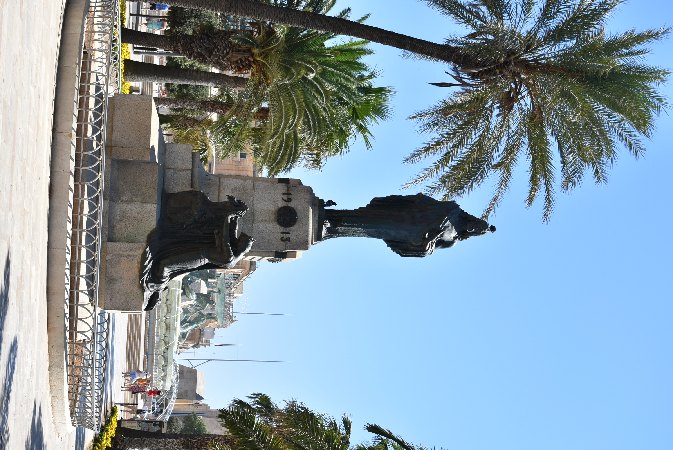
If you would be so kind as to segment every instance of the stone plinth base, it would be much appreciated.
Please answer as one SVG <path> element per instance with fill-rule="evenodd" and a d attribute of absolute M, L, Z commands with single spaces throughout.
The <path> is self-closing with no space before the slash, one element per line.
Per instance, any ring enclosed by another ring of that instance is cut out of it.
<path fill-rule="evenodd" d="M 116 95 L 110 99 L 108 112 L 107 145 L 110 156 L 115 159 L 138 160 L 146 160 L 157 161 L 157 156 L 160 127 L 156 106 L 151 96 L 131 95 Z"/>
<path fill-rule="evenodd" d="M 160 128 L 155 104 L 151 96 L 117 95 L 110 100 L 108 117 L 106 181 L 104 196 L 104 224 L 99 302 L 104 309 L 131 312 L 141 311 L 143 306 L 143 292 L 140 286 L 140 273 L 147 235 L 155 227 L 160 211 L 161 196 L 164 182 L 163 175 L 163 142 L 160 138 Z"/>
<path fill-rule="evenodd" d="M 159 212 L 160 197 L 159 180 L 159 167 L 156 163 L 148 161 L 124 160 L 113 159 L 111 171 L 113 181 L 110 189 L 108 209 L 108 224 L 107 241 L 114 242 L 145 243 L 147 234 L 155 227 Z"/>
<path fill-rule="evenodd" d="M 106 242 L 103 251 L 105 256 L 104 265 L 101 269 L 104 276 L 102 277 L 99 301 L 100 306 L 107 310 L 115 310 L 129 312 L 141 311 L 143 306 L 143 292 L 140 285 L 139 279 L 145 243 Z"/>

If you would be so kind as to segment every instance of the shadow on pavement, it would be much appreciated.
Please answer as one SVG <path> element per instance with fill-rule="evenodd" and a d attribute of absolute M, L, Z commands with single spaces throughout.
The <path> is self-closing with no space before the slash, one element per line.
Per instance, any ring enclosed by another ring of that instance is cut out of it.
<path fill-rule="evenodd" d="M 18 350 L 18 340 L 15 336 L 10 346 L 5 373 L 4 381 L 0 395 L 0 448 L 3 449 L 8 448 L 9 434 L 9 406 L 11 397 L 14 373 L 16 366 L 16 361 Z"/>
<path fill-rule="evenodd" d="M 106 357 L 105 380 L 106 382 L 103 393 L 104 397 L 105 413 L 108 414 L 108 405 L 111 405 L 114 400 L 113 397 L 115 361 L 115 347 L 114 342 L 116 330 L 115 314 L 110 314 L 107 351 Z"/>
<path fill-rule="evenodd" d="M 32 422 L 31 424 L 30 433 L 26 440 L 25 447 L 26 450 L 41 449 L 45 449 L 44 431 L 42 421 L 42 415 L 41 406 L 37 406 L 37 402 L 34 402 Z"/>
<path fill-rule="evenodd" d="M 8 250 L 4 263 L 2 285 L 0 288 L 0 352 L 2 351 L 2 347 L 4 328 L 9 302 L 10 279 L 11 265 L 11 261 L 9 252 Z"/>
<path fill-rule="evenodd" d="M 11 398 L 12 388 L 18 350 L 18 338 L 14 337 L 10 345 L 6 363 L 4 381 L 2 386 L 0 386 L 0 448 L 7 448 L 9 437 L 9 406 Z M 4 341 L 4 327 L 7 315 L 9 301 L 11 262 L 9 251 L 8 251 L 4 262 L 2 284 L 0 287 L 0 359 L 2 356 L 2 345 Z"/>
<path fill-rule="evenodd" d="M 84 450 L 85 446 L 85 428 L 79 425 L 76 429 L 75 440 L 75 450 Z"/>

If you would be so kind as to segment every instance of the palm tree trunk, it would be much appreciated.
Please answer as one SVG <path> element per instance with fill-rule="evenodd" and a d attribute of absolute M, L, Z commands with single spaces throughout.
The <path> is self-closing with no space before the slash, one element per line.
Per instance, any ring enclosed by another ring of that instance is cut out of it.
<path fill-rule="evenodd" d="M 227 114 L 231 109 L 233 105 L 230 103 L 209 99 L 192 99 L 168 97 L 155 97 L 154 100 L 156 105 L 171 108 L 178 108 L 189 109 L 198 111 L 211 112 L 223 115 Z M 263 120 L 267 118 L 269 113 L 268 108 L 264 107 L 258 109 L 254 117 L 259 120 Z"/>
<path fill-rule="evenodd" d="M 121 27 L 121 38 L 122 42 L 140 46 L 161 48 L 167 50 L 174 50 L 174 49 L 169 36 L 152 33 L 142 32 L 132 29 Z"/>
<path fill-rule="evenodd" d="M 170 50 L 207 65 L 216 67 L 221 70 L 242 73 L 250 71 L 254 62 L 251 48 L 234 43 L 231 39 L 232 36 L 242 32 L 233 30 L 215 30 L 202 32 L 191 35 L 182 33 L 169 35 L 162 35 L 144 32 L 126 28 L 122 28 L 121 36 L 122 42 L 148 47 L 155 47 Z"/>
<path fill-rule="evenodd" d="M 335 34 L 355 37 L 393 47 L 438 60 L 464 65 L 466 59 L 457 48 L 420 39 L 375 27 L 343 19 L 310 12 L 275 6 L 252 0 L 171 0 L 171 5 L 215 11 L 230 15 L 268 21 L 297 27 L 317 30 Z"/>
<path fill-rule="evenodd" d="M 136 82 L 147 82 L 168 83 L 198 85 L 215 86 L 224 86 L 234 88 L 244 88 L 247 82 L 247 78 L 224 75 L 220 73 L 170 67 L 140 62 L 126 59 L 124 62 L 124 75 L 126 80 Z"/>

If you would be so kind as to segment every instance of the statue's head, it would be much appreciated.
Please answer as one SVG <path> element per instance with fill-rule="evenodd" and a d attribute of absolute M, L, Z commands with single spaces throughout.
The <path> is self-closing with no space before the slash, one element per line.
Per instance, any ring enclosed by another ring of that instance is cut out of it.
<path fill-rule="evenodd" d="M 479 236 L 488 233 L 496 231 L 496 227 L 487 223 L 488 222 L 465 213 L 464 220 L 457 223 L 457 227 L 448 226 L 435 242 L 435 248 L 449 248 L 454 245 L 456 241 L 464 240 L 474 236 Z"/>

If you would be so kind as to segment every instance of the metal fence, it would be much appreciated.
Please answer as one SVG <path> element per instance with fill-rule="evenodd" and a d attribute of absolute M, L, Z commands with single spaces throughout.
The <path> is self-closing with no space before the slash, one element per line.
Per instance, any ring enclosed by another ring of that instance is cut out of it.
<path fill-rule="evenodd" d="M 79 81 L 79 90 L 76 102 L 77 115 L 74 162 L 72 177 L 72 216 L 69 255 L 69 264 L 65 267 L 69 278 L 69 290 L 66 295 L 67 325 L 67 339 L 66 352 L 68 371 L 68 388 L 70 411 L 73 425 L 99 430 L 101 419 L 107 352 L 109 316 L 98 308 L 98 299 L 103 213 L 103 196 L 105 161 L 105 141 L 108 97 L 118 91 L 121 81 L 119 65 L 119 15 L 118 2 L 114 0 L 97 1 L 93 0 L 89 2 L 88 13 L 83 24 L 83 43 Z"/>
<path fill-rule="evenodd" d="M 101 310 L 96 316 L 90 318 L 93 325 L 89 327 L 85 326 L 87 322 L 79 322 L 79 327 L 75 332 L 76 339 L 68 340 L 68 355 L 69 359 L 68 372 L 68 389 L 69 403 L 72 420 L 74 425 L 81 426 L 94 430 L 98 430 L 101 424 L 101 414 L 107 359 L 107 342 L 109 327 L 109 314 Z"/>
<path fill-rule="evenodd" d="M 178 364 L 174 359 L 177 349 L 177 342 L 178 334 L 176 329 L 179 325 L 179 305 L 181 290 L 181 282 L 173 279 L 169 284 L 168 288 L 161 292 L 161 303 L 146 315 L 146 349 L 145 354 L 147 359 L 145 366 L 151 373 L 156 386 L 160 387 L 162 394 L 156 398 L 150 400 L 150 407 L 147 412 L 142 418 L 144 420 L 150 418 L 157 421 L 167 421 L 171 414 L 176 401 L 179 379 L 179 371 Z"/>

